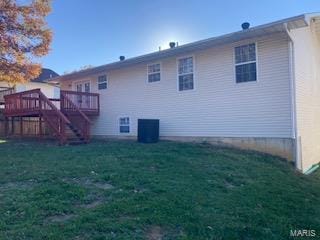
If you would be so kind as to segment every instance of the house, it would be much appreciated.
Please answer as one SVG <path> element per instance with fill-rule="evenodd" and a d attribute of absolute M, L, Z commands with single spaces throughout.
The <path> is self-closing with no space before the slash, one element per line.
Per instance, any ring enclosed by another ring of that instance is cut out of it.
<path fill-rule="evenodd" d="M 44 68 L 42 68 L 42 70 L 40 74 L 37 78 L 25 83 L 19 83 L 15 85 L 14 86 L 9 83 L 2 81 L 0 81 L 0 106 L 4 104 L 4 95 L 6 95 L 9 93 L 20 92 L 28 90 L 35 89 L 39 88 L 47 97 L 52 98 L 59 97 L 59 89 L 57 86 L 48 83 L 48 79 L 53 78 L 59 76 L 57 73 L 50 69 Z"/>
<path fill-rule="evenodd" d="M 160 138 L 165 139 L 188 141 L 206 141 L 217 144 L 224 144 L 278 155 L 295 162 L 296 167 L 304 172 L 320 161 L 320 18 L 320 14 L 305 14 L 250 28 L 248 23 L 242 24 L 243 30 L 232 33 L 180 46 L 171 45 L 170 49 L 124 60 L 122 56 L 120 61 L 53 78 L 51 82 L 59 83 L 63 92 L 62 96 L 69 95 L 66 101 L 61 99 L 61 106 L 65 105 L 65 101 L 69 102 L 77 116 L 87 116 L 91 123 L 90 135 L 101 137 L 137 138 L 137 119 L 160 119 Z M 11 99 L 11 112 L 18 111 L 14 106 L 14 99 Z M 63 106 L 61 112 L 65 116 L 71 116 Z M 94 110 L 95 114 L 87 115 L 88 110 Z M 10 117 L 10 110 L 6 116 Z"/>

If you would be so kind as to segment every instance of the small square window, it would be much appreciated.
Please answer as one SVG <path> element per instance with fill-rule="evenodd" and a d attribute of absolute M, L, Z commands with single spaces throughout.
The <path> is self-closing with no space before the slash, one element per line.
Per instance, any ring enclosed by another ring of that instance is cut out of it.
<path fill-rule="evenodd" d="M 161 73 L 160 74 L 161 70 L 161 66 L 160 63 L 155 64 L 149 65 L 148 66 L 148 82 L 150 83 L 160 81 L 161 75 L 160 77 Z"/>
<path fill-rule="evenodd" d="M 120 133 L 129 133 L 130 131 L 129 126 L 120 126 Z"/>
<path fill-rule="evenodd" d="M 129 117 L 121 117 L 123 118 L 119 118 L 119 129 L 120 133 L 130 133 L 130 121 Z"/>
<path fill-rule="evenodd" d="M 107 89 L 108 85 L 107 87 L 108 84 L 107 83 L 107 76 L 105 75 L 101 75 L 103 76 L 99 76 L 98 79 L 98 90 Z"/>

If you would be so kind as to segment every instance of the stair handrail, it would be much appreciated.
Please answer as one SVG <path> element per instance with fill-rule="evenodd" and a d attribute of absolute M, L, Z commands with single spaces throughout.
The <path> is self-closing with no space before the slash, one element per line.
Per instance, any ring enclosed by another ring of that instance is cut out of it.
<path fill-rule="evenodd" d="M 82 131 L 82 135 L 87 142 L 89 139 L 89 126 L 92 122 L 91 121 L 75 103 L 65 94 L 66 93 L 62 91 L 60 92 L 61 96 L 61 107 L 62 111 L 65 110 L 65 104 L 68 103 L 68 104 L 71 108 L 71 111 L 76 111 L 84 120 L 85 125 L 79 129 Z M 67 111 L 66 112 L 67 114 Z"/>
<path fill-rule="evenodd" d="M 62 120 L 64 122 L 70 124 L 70 122 L 68 118 L 62 113 L 61 112 L 45 95 L 40 91 L 40 88 L 39 91 L 39 95 L 40 99 L 45 100 L 47 104 L 51 107 L 54 112 L 59 115 L 59 116 Z M 42 111 L 42 107 L 40 104 L 40 111 Z"/>
<path fill-rule="evenodd" d="M 62 99 L 61 103 L 62 107 L 61 107 L 62 109 L 65 107 L 63 106 L 64 104 L 65 99 L 68 103 L 69 104 L 71 105 L 72 109 L 79 113 L 87 122 L 91 124 L 92 122 L 74 102 L 70 99 L 66 95 L 62 90 L 61 93 L 60 93 L 63 99 Z"/>
<path fill-rule="evenodd" d="M 69 119 L 46 97 L 41 91 L 40 88 L 38 92 L 39 94 L 39 105 L 40 111 L 47 121 L 59 136 L 60 144 L 64 144 L 66 141 L 65 125 L 70 123 Z M 52 111 L 56 114 L 57 114 L 59 122 L 58 128 L 52 123 L 50 118 L 48 118 L 45 109 L 42 108 L 42 101 L 43 101 L 51 107 L 50 111 Z"/>

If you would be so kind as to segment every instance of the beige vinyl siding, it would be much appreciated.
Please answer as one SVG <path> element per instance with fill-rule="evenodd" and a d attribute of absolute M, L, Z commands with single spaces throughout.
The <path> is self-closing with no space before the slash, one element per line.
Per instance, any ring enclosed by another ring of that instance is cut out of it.
<path fill-rule="evenodd" d="M 320 43 L 315 31 L 314 23 L 311 23 L 311 27 L 308 27 L 292 30 L 291 33 L 294 43 L 294 53 L 296 89 L 297 126 L 297 132 L 298 146 L 301 148 L 299 153 L 301 161 L 298 167 L 302 170 L 305 171 L 314 164 L 320 162 Z"/>
<path fill-rule="evenodd" d="M 127 135 L 119 133 L 119 117 L 130 117 L 131 129 L 130 135 L 134 136 L 137 132 L 137 118 L 160 118 L 160 136 L 245 137 L 270 137 L 289 138 L 293 137 L 292 128 L 290 94 L 288 40 L 286 34 L 277 34 L 257 39 L 253 39 L 200 51 L 188 53 L 173 58 L 161 59 L 161 82 L 147 83 L 147 63 L 107 72 L 108 80 L 108 89 L 97 91 L 97 75 L 90 78 L 93 91 L 100 93 L 100 103 L 101 109 L 100 116 L 95 119 L 92 131 L 93 135 Z M 258 82 L 235 83 L 234 50 L 235 46 L 255 42 L 257 46 Z M 177 84 L 177 57 L 194 56 L 194 90 L 190 90 L 179 92 Z M 67 81 L 62 84 L 63 89 L 69 89 L 74 85 Z"/>
<path fill-rule="evenodd" d="M 11 87 L 10 84 L 6 83 L 8 82 L 0 81 L 0 87 L 7 88 Z"/>
<path fill-rule="evenodd" d="M 25 91 L 39 88 L 44 94 L 45 95 L 49 98 L 59 98 L 59 96 L 56 96 L 57 88 L 59 91 L 59 88 L 52 85 L 51 85 L 44 83 L 34 82 L 30 82 L 28 83 L 22 84 L 18 84 L 17 88 L 19 88 L 19 86 L 23 86 L 23 91 Z"/>
<path fill-rule="evenodd" d="M 39 88 L 48 98 L 59 98 L 59 96 L 57 96 L 57 92 L 59 92 L 59 88 L 52 85 L 46 83 L 34 82 L 29 82 L 25 83 L 17 83 L 15 87 L 16 91 L 25 91 Z M 0 81 L 0 87 L 10 87 L 11 85 L 6 82 L 2 81 Z"/>

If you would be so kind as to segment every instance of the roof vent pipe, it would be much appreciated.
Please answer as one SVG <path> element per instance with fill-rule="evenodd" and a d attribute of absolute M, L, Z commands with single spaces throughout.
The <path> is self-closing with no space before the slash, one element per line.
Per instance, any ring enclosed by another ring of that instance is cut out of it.
<path fill-rule="evenodd" d="M 169 44 L 170 48 L 174 48 L 176 45 L 176 43 L 174 42 L 170 42 Z"/>
<path fill-rule="evenodd" d="M 250 23 L 246 22 L 244 22 L 244 24 L 243 22 L 241 26 L 243 30 L 245 30 L 249 29 L 250 25 Z"/>
<path fill-rule="evenodd" d="M 121 56 L 119 57 L 120 61 L 124 61 L 125 60 L 125 56 Z"/>

